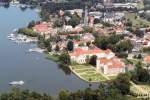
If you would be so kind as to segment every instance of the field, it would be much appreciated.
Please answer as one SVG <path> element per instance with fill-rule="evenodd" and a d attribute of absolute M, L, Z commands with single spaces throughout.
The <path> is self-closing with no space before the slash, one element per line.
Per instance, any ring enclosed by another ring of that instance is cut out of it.
<path fill-rule="evenodd" d="M 88 66 L 84 65 L 73 65 L 75 66 L 71 66 L 71 70 L 80 78 L 88 82 L 96 82 L 107 81 L 107 78 L 101 74 L 101 73 L 96 71 L 94 67 L 89 65 Z"/>
<path fill-rule="evenodd" d="M 144 25 L 150 25 L 150 22 L 144 19 L 137 17 L 139 18 L 135 18 L 137 15 L 134 13 L 130 13 L 126 12 L 125 14 L 125 18 L 130 20 L 131 21 L 132 21 L 133 26 L 138 27 L 142 27 Z"/>

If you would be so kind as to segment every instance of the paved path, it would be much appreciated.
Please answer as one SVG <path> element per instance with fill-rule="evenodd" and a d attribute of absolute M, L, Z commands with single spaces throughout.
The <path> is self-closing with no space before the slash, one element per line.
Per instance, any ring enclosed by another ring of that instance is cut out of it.
<path fill-rule="evenodd" d="M 142 89 L 142 88 L 131 81 L 130 83 L 134 86 L 133 87 L 137 88 L 137 90 L 138 90 L 142 93 L 144 94 L 149 92 L 145 91 L 147 90 Z"/>

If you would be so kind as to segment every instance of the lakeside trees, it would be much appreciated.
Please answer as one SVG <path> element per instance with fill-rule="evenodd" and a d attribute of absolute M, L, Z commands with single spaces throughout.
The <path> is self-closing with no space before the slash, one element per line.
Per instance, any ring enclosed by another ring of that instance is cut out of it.
<path fill-rule="evenodd" d="M 69 57 L 68 53 L 62 53 L 59 58 L 60 62 L 65 65 L 69 65 L 71 63 L 70 56 Z"/>
<path fill-rule="evenodd" d="M 20 28 L 19 30 L 18 28 L 18 33 L 21 34 L 33 37 L 37 37 L 39 34 L 38 33 L 33 31 L 32 29 L 26 28 Z"/>
<path fill-rule="evenodd" d="M 13 88 L 10 92 L 4 93 L 3 92 L 0 96 L 0 100 L 53 100 L 53 99 L 50 95 L 43 93 L 45 94 L 41 94 L 36 92 L 32 92 L 28 90 L 21 90 L 18 88 Z"/>

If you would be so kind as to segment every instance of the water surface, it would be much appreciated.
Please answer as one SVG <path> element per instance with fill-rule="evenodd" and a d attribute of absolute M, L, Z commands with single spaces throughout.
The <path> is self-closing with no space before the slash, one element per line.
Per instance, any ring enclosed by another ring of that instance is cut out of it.
<path fill-rule="evenodd" d="M 0 91 L 2 92 L 10 90 L 12 87 L 8 85 L 10 81 L 22 80 L 26 82 L 25 83 L 22 87 L 23 88 L 33 90 L 40 92 L 46 92 L 55 95 L 62 89 L 66 89 L 71 91 L 75 91 L 79 89 L 83 89 L 88 87 L 90 85 L 89 84 L 80 79 L 73 74 L 69 75 L 66 75 L 57 65 L 57 64 L 49 60 L 45 59 L 46 55 L 45 54 L 33 53 L 27 53 L 28 49 L 37 46 L 34 44 L 16 44 L 11 41 L 7 39 L 7 35 L 12 32 L 13 29 L 16 29 L 21 27 L 25 27 L 29 21 L 34 20 L 39 20 L 39 17 L 37 13 L 33 10 L 28 9 L 24 11 L 21 11 L 19 7 L 12 7 L 6 8 L 0 7 Z M 97 87 L 97 84 L 93 84 L 92 87 Z"/>

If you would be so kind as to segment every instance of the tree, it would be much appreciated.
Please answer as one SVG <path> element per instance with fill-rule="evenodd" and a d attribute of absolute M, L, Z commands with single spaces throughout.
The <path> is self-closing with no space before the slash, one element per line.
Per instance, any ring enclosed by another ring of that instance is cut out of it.
<path fill-rule="evenodd" d="M 136 71 L 132 73 L 132 80 L 136 82 L 150 82 L 150 81 L 149 78 L 150 80 L 150 75 L 148 70 L 143 68 L 142 66 L 143 66 L 141 61 L 140 61 L 134 66 L 136 66 L 135 70 Z"/>
<path fill-rule="evenodd" d="M 132 21 L 129 20 L 126 22 L 126 26 L 131 27 L 132 27 Z"/>
<path fill-rule="evenodd" d="M 101 22 L 100 19 L 96 18 L 94 20 L 94 24 L 97 24 Z"/>
<path fill-rule="evenodd" d="M 108 37 L 104 36 L 100 36 L 102 37 L 97 37 L 95 40 L 96 45 L 100 48 L 103 49 L 107 49 L 108 41 Z"/>
<path fill-rule="evenodd" d="M 59 19 L 58 18 L 55 22 L 54 20 L 54 27 L 62 27 L 63 25 L 63 21 Z"/>
<path fill-rule="evenodd" d="M 51 96 L 44 93 L 45 94 L 41 94 L 36 92 L 32 92 L 28 90 L 21 90 L 18 88 L 13 88 L 10 92 L 4 93 L 1 94 L 0 97 L 1 100 L 53 100 L 53 98 Z"/>
<path fill-rule="evenodd" d="M 133 48 L 133 46 L 130 40 L 124 40 L 120 42 L 116 45 L 116 51 L 119 52 L 127 52 L 125 51 L 131 52 Z"/>
<path fill-rule="evenodd" d="M 67 91 L 62 90 L 61 92 L 60 90 L 59 96 L 59 100 L 69 100 L 70 93 Z"/>
<path fill-rule="evenodd" d="M 97 57 L 98 56 L 94 55 L 90 58 L 89 64 L 94 65 L 92 66 L 96 66 Z"/>
<path fill-rule="evenodd" d="M 123 35 L 119 35 L 113 34 L 111 35 L 110 35 L 109 39 L 109 43 L 114 44 L 118 43 L 119 41 L 124 39 L 124 36 Z"/>
<path fill-rule="evenodd" d="M 29 21 L 28 28 L 30 28 L 34 27 L 36 23 L 35 22 L 33 19 L 30 23 Z"/>
<path fill-rule="evenodd" d="M 60 48 L 57 44 L 55 50 L 56 52 L 60 51 Z"/>
<path fill-rule="evenodd" d="M 47 48 L 47 51 L 50 52 L 52 51 L 52 45 L 50 43 Z"/>
<path fill-rule="evenodd" d="M 128 94 L 130 91 L 130 78 L 128 74 L 125 74 L 121 73 L 121 75 L 120 73 L 114 81 L 114 84 L 117 89 L 124 95 Z"/>
<path fill-rule="evenodd" d="M 60 62 L 63 64 L 69 65 L 71 62 L 70 57 L 68 53 L 62 53 L 59 58 Z"/>
<path fill-rule="evenodd" d="M 73 14 L 71 18 L 68 22 L 68 24 L 72 26 L 73 27 L 74 27 L 79 24 L 80 24 L 80 17 L 75 14 Z"/>
<path fill-rule="evenodd" d="M 140 54 L 138 54 L 137 58 L 140 59 L 142 59 L 142 55 Z"/>
<path fill-rule="evenodd" d="M 149 70 L 148 72 L 147 70 L 142 68 L 143 69 L 139 70 L 138 77 L 138 81 L 141 82 L 149 82 L 150 78 Z"/>
<path fill-rule="evenodd" d="M 139 37 L 143 38 L 144 34 L 144 32 L 138 29 L 137 29 L 132 33 Z"/>
<path fill-rule="evenodd" d="M 67 45 L 67 50 L 69 51 L 73 51 L 74 47 L 74 43 L 71 41 L 69 41 Z"/>
<path fill-rule="evenodd" d="M 113 34 L 109 36 L 97 36 L 95 40 L 96 45 L 100 48 L 103 49 L 108 49 L 108 48 L 115 52 L 116 52 L 116 44 L 123 39 L 124 39 L 124 36 L 123 35 L 119 35 Z"/>

